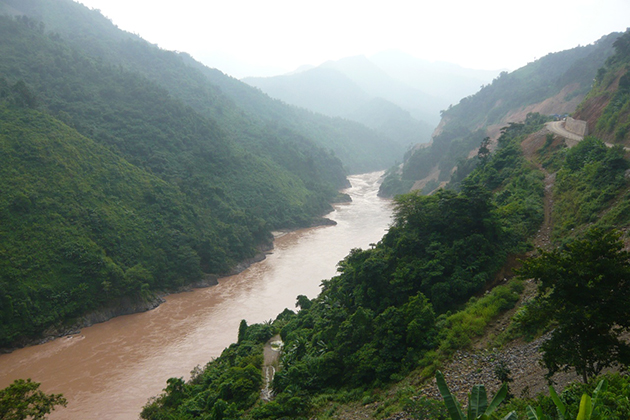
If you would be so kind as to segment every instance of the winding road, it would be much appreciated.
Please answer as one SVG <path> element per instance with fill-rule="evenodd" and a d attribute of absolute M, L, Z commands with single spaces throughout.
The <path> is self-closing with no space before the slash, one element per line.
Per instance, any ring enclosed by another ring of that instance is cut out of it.
<path fill-rule="evenodd" d="M 568 131 L 564 128 L 563 121 L 554 121 L 546 123 L 547 128 L 552 132 L 570 140 L 579 141 L 583 140 L 583 137 Z"/>
<path fill-rule="evenodd" d="M 583 136 L 580 136 L 574 133 L 568 131 L 564 128 L 563 121 L 553 121 L 545 124 L 548 130 L 569 140 L 577 142 L 583 140 Z M 610 148 L 617 146 L 612 143 L 604 142 L 605 145 Z M 623 146 L 624 151 L 630 151 L 630 147 Z M 576 144 L 567 144 L 568 148 L 573 146 Z"/>

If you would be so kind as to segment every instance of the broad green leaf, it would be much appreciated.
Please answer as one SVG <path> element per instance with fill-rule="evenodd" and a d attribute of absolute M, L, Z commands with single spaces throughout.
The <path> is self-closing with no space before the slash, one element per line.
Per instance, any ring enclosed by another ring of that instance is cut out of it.
<path fill-rule="evenodd" d="M 605 392 L 607 389 L 607 381 L 603 379 L 599 382 L 597 387 L 596 388 L 593 393 L 592 399 L 593 407 L 595 407 L 596 406 L 598 397 L 600 392 Z"/>
<path fill-rule="evenodd" d="M 553 401 L 557 408 L 559 415 L 559 420 L 564 420 L 566 413 L 566 407 L 562 401 L 560 399 L 554 388 L 550 385 L 549 387 L 550 395 Z"/>
<path fill-rule="evenodd" d="M 490 403 L 485 411 L 485 413 L 489 415 L 493 413 L 504 399 L 507 395 L 507 385 L 505 382 L 500 389 L 497 392 Z"/>
<path fill-rule="evenodd" d="M 580 404 L 579 412 L 577 418 L 577 420 L 590 420 L 592 411 L 592 403 L 591 398 L 587 394 L 583 394 Z"/>
<path fill-rule="evenodd" d="M 540 420 L 535 411 L 529 404 L 526 409 L 526 413 L 528 417 L 529 420 Z"/>
<path fill-rule="evenodd" d="M 443 375 L 440 371 L 436 371 L 436 380 L 438 388 L 444 400 L 447 409 L 452 420 L 465 420 L 466 418 L 463 414 L 460 407 L 452 393 L 450 391 L 446 383 Z"/>
<path fill-rule="evenodd" d="M 599 397 L 601 392 L 605 392 L 607 389 L 607 380 L 601 380 L 596 388 L 593 393 L 592 400 L 592 407 L 591 420 L 598 420 L 600 417 Z"/>
<path fill-rule="evenodd" d="M 487 398 L 487 394 L 484 385 L 475 385 L 472 389 L 469 397 L 468 414 L 468 420 L 472 420 L 476 419 L 480 416 L 485 413 L 488 405 Z"/>

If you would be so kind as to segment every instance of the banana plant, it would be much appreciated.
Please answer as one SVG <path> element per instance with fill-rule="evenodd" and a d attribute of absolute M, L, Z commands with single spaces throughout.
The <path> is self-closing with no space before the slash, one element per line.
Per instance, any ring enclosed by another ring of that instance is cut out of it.
<path fill-rule="evenodd" d="M 467 415 L 464 416 L 460 405 L 453 394 L 451 393 L 441 372 L 437 371 L 436 376 L 436 380 L 438 388 L 444 400 L 445 405 L 452 420 L 489 420 L 491 415 L 505 398 L 507 394 L 507 384 L 503 384 L 490 403 L 488 405 L 487 394 L 484 385 L 475 385 L 472 389 L 468 397 L 468 402 Z M 515 412 L 511 412 L 501 420 L 516 420 L 517 417 Z"/>
<path fill-rule="evenodd" d="M 578 415 L 576 420 L 599 420 L 604 418 L 598 405 L 600 392 L 604 392 L 607 388 L 607 384 L 605 380 L 601 380 L 593 393 L 593 398 L 583 393 L 580 403 Z M 557 409 L 558 415 L 558 420 L 565 420 L 567 412 L 566 406 L 564 404 L 560 399 L 553 386 L 549 387 L 551 397 Z M 550 420 L 549 416 L 543 414 L 540 406 L 535 409 L 528 405 L 526 412 L 529 420 Z"/>

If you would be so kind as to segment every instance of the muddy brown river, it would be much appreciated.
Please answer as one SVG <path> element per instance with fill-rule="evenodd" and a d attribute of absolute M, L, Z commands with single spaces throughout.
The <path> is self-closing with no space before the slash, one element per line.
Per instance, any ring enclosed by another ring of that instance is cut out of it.
<path fill-rule="evenodd" d="M 135 420 L 147 399 L 160 393 L 169 377 L 189 377 L 189 373 L 196 365 L 203 365 L 220 354 L 224 348 L 236 340 L 239 322 L 244 318 L 250 324 L 270 320 L 286 308 L 294 308 L 297 295 L 302 294 L 312 298 L 319 293 L 321 281 L 336 274 L 336 264 L 354 247 L 365 248 L 380 239 L 390 224 L 392 211 L 390 201 L 378 198 L 377 194 L 380 172 L 348 177 L 353 187 L 345 191 L 352 196 L 352 203 L 337 205 L 334 212 L 326 216 L 338 222 L 336 226 L 317 227 L 288 233 L 276 238 L 274 251 L 263 260 L 237 275 L 221 279 L 217 286 L 168 296 L 165 303 L 152 311 L 120 317 L 83 329 L 79 335 L 60 338 L 47 343 L 18 350 L 0 357 L 0 390 L 18 378 L 30 378 L 41 383 L 44 391 L 64 394 L 68 401 L 68 408 L 55 410 L 49 419 L 89 420 L 99 419 Z"/>

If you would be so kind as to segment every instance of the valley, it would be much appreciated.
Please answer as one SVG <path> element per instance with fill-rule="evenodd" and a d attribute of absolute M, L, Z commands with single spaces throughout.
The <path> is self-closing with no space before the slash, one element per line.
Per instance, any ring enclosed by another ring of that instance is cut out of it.
<path fill-rule="evenodd" d="M 420 58 L 397 50 L 359 51 L 271 77 L 235 78 L 181 50 L 167 48 L 118 27 L 114 19 L 72 0 L 0 0 L 0 419 L 249 420 L 463 419 L 454 403 L 471 395 L 467 417 L 492 420 L 588 418 L 627 419 L 630 382 L 624 371 L 630 364 L 630 156 L 630 32 L 607 32 L 563 50 L 541 49 L 545 53 L 512 71 L 481 70 Z M 270 32 L 286 29 L 284 24 L 249 33 L 258 22 L 220 14 L 219 5 L 197 4 L 191 8 L 207 16 L 188 15 L 190 32 L 206 33 L 232 18 L 254 49 L 288 48 L 289 42 L 261 43 Z M 455 50 L 480 34 L 474 31 L 415 39 L 406 45 L 421 49 L 455 36 Z M 522 33 L 496 35 L 501 20 L 487 26 L 494 34 L 458 56 L 483 54 L 495 38 L 515 39 Z M 235 42 L 226 33 L 202 40 L 209 47 Z M 251 4 L 241 12 L 266 15 L 274 6 Z M 535 41 L 530 32 L 526 44 L 551 45 L 553 39 Z M 499 399 L 487 406 L 484 388 Z M 284 57 L 308 51 L 301 46 Z M 546 385 L 555 380 L 558 394 Z"/>

